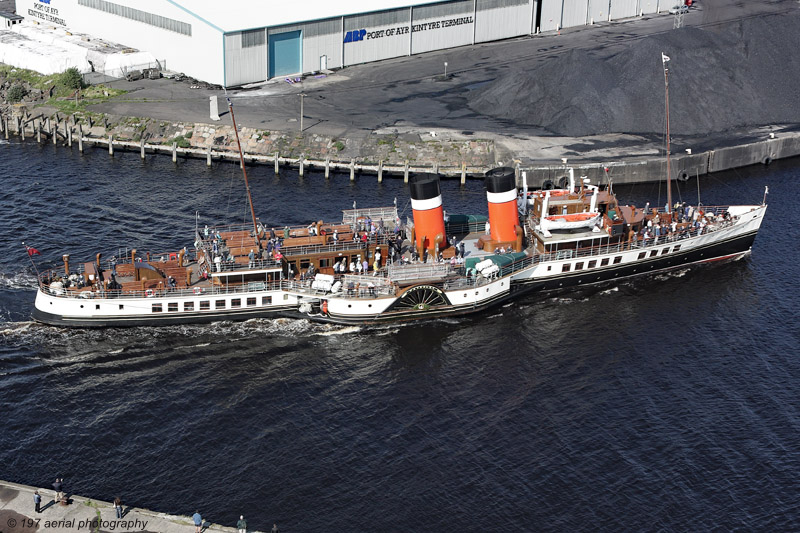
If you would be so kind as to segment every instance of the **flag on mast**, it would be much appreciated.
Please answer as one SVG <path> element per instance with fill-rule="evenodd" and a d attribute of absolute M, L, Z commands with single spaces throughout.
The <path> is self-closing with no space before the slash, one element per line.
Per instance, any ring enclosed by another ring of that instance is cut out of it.
<path fill-rule="evenodd" d="M 29 257 L 31 257 L 34 255 L 41 255 L 40 251 L 37 249 L 33 247 L 29 246 L 23 242 L 23 244 L 26 248 Z"/>

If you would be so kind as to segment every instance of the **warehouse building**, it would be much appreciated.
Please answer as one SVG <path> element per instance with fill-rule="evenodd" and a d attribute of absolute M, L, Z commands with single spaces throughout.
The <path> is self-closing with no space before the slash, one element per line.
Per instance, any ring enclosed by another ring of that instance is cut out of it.
<path fill-rule="evenodd" d="M 165 63 L 165 67 L 211 83 L 232 87 L 277 78 L 293 76 L 375 61 L 570 27 L 652 13 L 672 7 L 664 0 L 457 0 L 442 2 L 403 0 L 385 0 L 379 3 L 363 0 L 332 2 L 325 0 L 294 0 L 290 2 L 216 1 L 206 0 L 16 0 L 17 13 L 30 21 L 68 31 L 92 35 L 148 52 Z"/>

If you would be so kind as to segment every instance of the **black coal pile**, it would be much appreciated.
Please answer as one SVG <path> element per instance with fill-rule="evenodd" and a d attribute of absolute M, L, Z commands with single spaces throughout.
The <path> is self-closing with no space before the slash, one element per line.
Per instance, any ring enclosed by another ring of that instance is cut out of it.
<path fill-rule="evenodd" d="M 528 71 L 507 73 L 469 94 L 469 105 L 476 112 L 522 124 L 540 126 L 558 135 L 579 136 L 607 133 L 660 133 L 664 131 L 664 81 L 661 52 L 669 56 L 670 116 L 671 131 L 678 135 L 696 135 L 771 124 L 800 123 L 800 13 L 753 18 L 706 29 L 686 27 L 631 42 L 624 50 L 609 57 L 585 51 L 571 51 L 555 59 L 550 59 Z"/>

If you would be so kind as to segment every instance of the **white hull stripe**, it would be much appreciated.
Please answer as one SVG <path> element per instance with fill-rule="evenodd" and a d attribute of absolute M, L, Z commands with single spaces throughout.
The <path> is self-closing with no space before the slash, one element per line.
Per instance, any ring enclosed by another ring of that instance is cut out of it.
<path fill-rule="evenodd" d="M 419 200 L 411 199 L 411 206 L 414 211 L 425 211 L 437 208 L 442 206 L 442 199 L 441 195 L 436 196 L 438 197 L 423 200 Z"/>
<path fill-rule="evenodd" d="M 517 197 L 517 193 L 515 189 L 504 192 L 498 193 L 487 192 L 487 199 L 489 203 L 497 204 L 510 202 L 511 201 L 515 201 Z"/>

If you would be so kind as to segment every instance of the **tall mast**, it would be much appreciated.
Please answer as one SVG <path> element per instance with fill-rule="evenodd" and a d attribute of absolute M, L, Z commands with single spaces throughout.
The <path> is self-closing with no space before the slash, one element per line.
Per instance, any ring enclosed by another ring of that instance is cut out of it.
<path fill-rule="evenodd" d="M 247 196 L 251 213 L 253 228 L 254 226 L 254 239 L 257 247 L 259 244 L 259 236 L 253 204 L 252 198 L 250 190 L 243 157 L 243 154 L 240 142 L 231 100 L 226 93 L 226 98 L 233 124 L 237 144 L 241 167 L 246 188 Z"/>
<path fill-rule="evenodd" d="M 671 213 L 672 208 L 671 185 L 670 151 L 670 143 L 669 98 L 668 71 L 667 62 L 671 59 L 662 52 L 662 64 L 664 72 L 665 88 L 665 106 L 666 128 L 666 165 L 667 207 L 667 212 Z"/>

